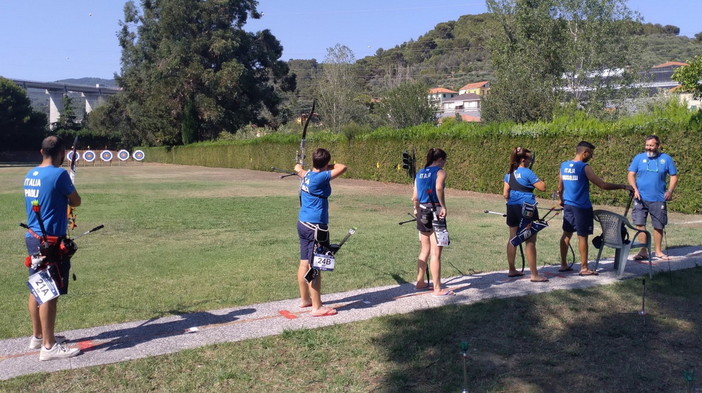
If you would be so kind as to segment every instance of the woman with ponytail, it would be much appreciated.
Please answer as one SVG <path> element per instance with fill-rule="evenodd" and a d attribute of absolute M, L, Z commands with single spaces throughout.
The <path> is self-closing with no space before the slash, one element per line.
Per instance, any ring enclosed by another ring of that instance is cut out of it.
<path fill-rule="evenodd" d="M 418 171 L 415 179 L 412 200 L 414 204 L 414 212 L 417 219 L 417 227 L 419 231 L 419 237 L 421 248 L 418 258 L 418 271 L 416 289 L 432 289 L 431 285 L 425 282 L 425 276 L 427 272 L 427 260 L 430 259 L 429 267 L 433 281 L 433 296 L 440 296 L 454 295 L 453 291 L 441 288 L 441 258 L 442 246 L 438 245 L 432 224 L 433 219 L 446 219 L 447 212 L 444 194 L 445 187 L 446 173 L 443 169 L 447 156 L 443 150 L 438 148 L 432 148 L 428 151 L 425 167 Z"/>
<path fill-rule="evenodd" d="M 506 222 L 509 228 L 509 239 L 515 237 L 524 218 L 530 221 L 538 219 L 538 210 L 534 207 L 537 203 L 533 193 L 534 188 L 544 192 L 546 189 L 545 183 L 530 169 L 532 161 L 532 153 L 527 149 L 517 147 L 511 152 L 509 171 L 504 175 L 503 195 L 507 203 Z M 537 234 L 535 233 L 525 241 L 525 251 L 531 274 L 531 282 L 547 282 L 548 278 L 538 275 L 536 264 L 536 242 Z M 509 269 L 508 276 L 512 277 L 523 276 L 521 272 L 517 271 L 515 267 L 516 247 L 507 241 L 507 256 Z M 524 217 L 525 212 L 533 217 Z M 533 206 L 533 211 L 528 210 Z"/>

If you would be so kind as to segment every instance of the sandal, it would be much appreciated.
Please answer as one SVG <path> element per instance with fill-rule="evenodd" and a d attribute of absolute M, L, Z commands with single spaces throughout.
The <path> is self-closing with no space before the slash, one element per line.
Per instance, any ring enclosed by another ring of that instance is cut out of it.
<path fill-rule="evenodd" d="M 584 270 L 579 272 L 579 276 L 584 276 L 597 275 L 599 274 L 595 271 L 594 271 L 587 269 L 589 270 Z"/>
<path fill-rule="evenodd" d="M 337 314 L 336 310 L 332 308 L 323 307 L 314 312 L 313 311 L 310 315 L 313 317 L 333 316 Z"/>

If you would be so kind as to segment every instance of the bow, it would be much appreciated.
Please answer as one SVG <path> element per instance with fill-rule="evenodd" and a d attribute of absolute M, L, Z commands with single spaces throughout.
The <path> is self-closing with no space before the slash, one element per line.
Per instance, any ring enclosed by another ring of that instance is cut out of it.
<path fill-rule="evenodd" d="M 316 98 L 313 101 L 311 110 L 303 126 L 302 136 L 299 149 L 297 150 L 296 155 L 295 162 L 301 165 L 304 169 L 304 161 L 306 157 L 305 151 L 306 143 L 306 139 L 307 129 L 310 121 L 314 113 L 315 108 L 316 104 Z M 294 176 L 298 176 L 297 172 L 292 171 L 275 167 L 270 168 L 275 172 L 286 173 L 280 176 L 281 179 L 287 177 Z"/>
<path fill-rule="evenodd" d="M 309 123 L 311 119 L 314 114 L 316 103 L 316 99 L 313 99 L 312 107 L 310 112 L 304 124 L 302 134 L 300 145 L 299 149 L 296 154 L 296 163 L 300 164 L 304 169 L 304 161 L 306 157 L 305 153 L 306 139 L 307 130 Z"/>
<path fill-rule="evenodd" d="M 314 114 L 316 103 L 316 99 L 313 99 L 312 107 L 310 112 L 304 124 L 302 134 L 299 150 L 296 153 L 296 161 L 304 170 L 305 166 L 304 162 L 306 157 L 305 151 L 306 143 L 306 139 L 307 129 L 311 119 Z M 302 189 L 304 182 L 304 177 L 300 177 L 299 197 L 300 205 L 302 207 Z"/>
<path fill-rule="evenodd" d="M 73 143 L 71 160 L 69 170 L 69 176 L 73 184 L 75 184 L 76 169 L 77 157 L 77 149 L 78 135 L 76 135 Z M 77 225 L 76 224 L 76 213 L 75 208 L 69 205 L 67 213 L 68 219 L 68 229 L 73 231 Z"/>

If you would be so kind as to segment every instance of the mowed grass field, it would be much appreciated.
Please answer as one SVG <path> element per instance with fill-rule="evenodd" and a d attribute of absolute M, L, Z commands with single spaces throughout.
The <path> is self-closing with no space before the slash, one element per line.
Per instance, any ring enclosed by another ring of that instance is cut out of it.
<path fill-rule="evenodd" d="M 472 306 L 451 307 L 322 329 L 288 332 L 278 337 L 214 346 L 177 354 L 43 376 L 28 376 L 0 383 L 0 390 L 29 385 L 24 391 L 43 391 L 68 384 L 70 391 L 389 391 L 461 391 L 462 375 L 458 343 L 466 339 L 471 344 L 470 391 L 684 391 L 682 368 L 700 365 L 700 272 L 696 269 L 651 283 L 651 308 L 659 307 L 645 326 L 634 313 L 640 305 L 640 282 L 631 281 L 603 288 L 487 302 Z M 72 261 L 77 280 L 70 283 L 70 294 L 60 300 L 58 331 L 278 300 L 297 298 L 295 274 L 299 256 L 295 225 L 298 207 L 297 180 L 272 173 L 227 169 L 146 164 L 78 168 L 77 186 L 84 203 L 78 210 L 78 234 L 102 223 L 105 229 L 77 240 L 79 250 Z M 333 241 L 339 241 L 351 226 L 359 229 L 338 255 L 336 271 L 324 275 L 323 293 L 413 281 L 416 274 L 417 234 L 412 224 L 397 225 L 409 217 L 411 186 L 342 179 L 335 180 L 330 212 Z M 452 245 L 444 251 L 444 277 L 507 269 L 504 252 L 507 230 L 502 217 L 482 213 L 486 210 L 504 210 L 502 197 L 448 189 L 447 198 Z M 28 167 L 4 167 L 0 169 L 0 242 L 2 250 L 0 285 L 0 338 L 27 336 L 30 331 L 26 303 L 23 232 L 17 223 L 25 221 L 21 184 Z M 702 217 L 671 214 L 667 246 L 698 245 L 702 236 Z M 539 265 L 558 263 L 559 216 L 538 236 Z M 542 214 L 553 202 L 541 201 Z"/>

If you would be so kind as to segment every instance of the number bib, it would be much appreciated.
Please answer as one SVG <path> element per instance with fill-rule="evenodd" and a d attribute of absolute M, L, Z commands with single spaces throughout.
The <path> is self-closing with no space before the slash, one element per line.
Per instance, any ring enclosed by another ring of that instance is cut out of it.
<path fill-rule="evenodd" d="M 27 285 L 38 304 L 42 304 L 59 296 L 59 292 L 55 282 L 47 270 L 46 268 L 30 276 Z"/>
<path fill-rule="evenodd" d="M 335 267 L 335 259 L 334 255 L 328 254 L 321 254 L 315 252 L 313 260 L 313 267 L 323 271 L 333 271 Z"/>

